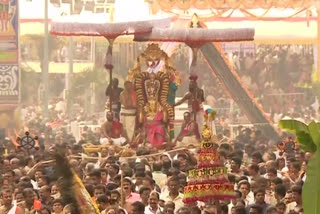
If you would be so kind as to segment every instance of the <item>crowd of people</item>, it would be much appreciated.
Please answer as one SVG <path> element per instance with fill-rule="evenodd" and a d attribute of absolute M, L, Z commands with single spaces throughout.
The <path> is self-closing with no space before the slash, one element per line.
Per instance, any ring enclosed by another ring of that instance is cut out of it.
<path fill-rule="evenodd" d="M 314 63 L 313 46 L 285 45 L 255 45 L 255 49 L 251 50 L 224 50 L 227 57 L 234 70 L 238 75 L 242 83 L 248 90 L 255 100 L 262 105 L 264 112 L 269 116 L 271 121 L 276 123 L 282 118 L 286 116 L 297 118 L 302 118 L 309 121 L 318 117 L 318 105 L 315 95 L 310 88 L 312 84 L 312 77 L 315 70 Z M 200 80 L 206 95 L 206 103 L 216 109 L 220 110 L 220 117 L 222 124 L 226 119 L 230 123 L 247 123 L 249 122 L 233 101 L 218 78 L 213 74 L 204 60 L 198 60 L 197 67 L 201 76 L 204 77 Z M 178 65 L 184 61 L 188 61 L 188 50 L 178 54 L 180 60 L 176 60 Z M 180 70 L 188 70 L 187 66 L 179 66 Z M 203 57 L 200 54 L 199 58 Z"/>
<path fill-rule="evenodd" d="M 190 113 L 185 113 L 181 129 L 173 143 L 178 145 L 183 143 L 183 139 L 192 138 L 193 147 L 159 152 L 151 146 L 138 146 L 131 157 L 124 156 L 120 148 L 126 144 L 116 142 L 113 131 L 114 127 L 120 126 L 126 130 L 125 139 L 132 138 L 133 132 L 129 133 L 130 126 L 122 126 L 120 106 L 125 106 L 126 116 L 136 108 L 128 83 L 121 88 L 119 81 L 113 81 L 115 90 L 106 89 L 106 96 L 113 96 L 113 111 L 119 113 L 114 115 L 106 114 L 107 121 L 97 116 L 86 116 L 82 108 L 74 109 L 78 116 L 68 119 L 65 100 L 60 99 L 50 102 L 49 117 L 44 119 L 39 105 L 23 107 L 21 113 L 25 126 L 33 136 L 38 135 L 39 147 L 30 150 L 18 149 L 6 137 L 1 135 L 0 160 L 1 180 L 0 214 L 15 213 L 24 214 L 77 214 L 78 207 L 64 199 L 64 188 L 57 173 L 53 154 L 57 145 L 67 148 L 67 155 L 70 167 L 77 173 L 91 197 L 102 214 L 252 214 L 302 214 L 302 187 L 306 177 L 306 165 L 313 154 L 304 152 L 291 141 L 282 149 L 256 128 L 246 128 L 240 125 L 237 129 L 238 136 L 231 135 L 227 125 L 243 116 L 240 112 L 230 111 L 230 99 L 215 76 L 215 84 L 207 83 L 213 79 L 206 76 L 210 74 L 208 70 L 199 80 L 199 86 L 205 85 L 202 89 L 198 88 L 199 100 L 219 109 L 216 121 L 222 128 L 217 131 L 215 139 L 219 156 L 228 170 L 228 179 L 234 186 L 236 198 L 229 200 L 221 200 L 211 204 L 199 202 L 195 204 L 184 204 L 183 199 L 184 188 L 188 181 L 188 171 L 196 167 L 199 153 L 200 135 L 197 122 L 192 120 Z M 256 96 L 275 93 L 296 92 L 297 88 L 288 82 L 308 82 L 307 76 L 311 76 L 309 66 L 312 59 L 311 53 L 291 52 L 291 48 L 279 46 L 272 51 L 263 46 L 255 56 L 251 54 L 243 55 L 234 54 L 232 61 L 243 82 Z M 309 100 L 300 104 L 293 99 L 288 103 L 279 105 L 278 99 L 267 99 L 264 95 L 259 101 L 264 104 L 265 110 L 271 114 L 279 113 L 283 116 L 291 112 L 291 116 L 305 117 L 302 112 L 311 119 L 315 117 L 315 111 L 311 108 L 306 112 L 306 105 L 313 103 Z M 72 123 L 85 120 L 85 124 L 103 126 L 93 129 L 85 125 L 79 136 L 75 136 Z M 96 144 L 95 150 L 86 150 L 84 144 Z M 114 145 L 104 144 L 102 139 L 113 141 Z M 290 66 L 298 59 L 301 66 Z M 199 63 L 200 69 L 207 69 L 205 64 Z M 181 91 L 186 91 L 186 84 L 181 86 Z M 187 94 L 183 97 L 189 103 Z M 121 136 L 123 132 L 119 132 L 116 137 Z M 302 75 L 299 69 L 304 69 Z M 179 91 L 177 96 L 182 96 Z"/>
<path fill-rule="evenodd" d="M 183 204 L 183 192 L 188 180 L 188 170 L 196 168 L 199 149 L 176 150 L 150 155 L 152 149 L 145 147 L 139 147 L 136 152 L 137 157 L 129 158 L 122 157 L 112 146 L 106 147 L 101 147 L 96 151 L 87 151 L 87 155 L 95 158 L 87 159 L 82 148 L 86 141 L 75 142 L 66 138 L 56 144 L 62 144 L 69 149 L 68 155 L 70 165 L 79 176 L 93 199 L 98 205 L 102 213 L 140 214 L 181 213 L 187 214 L 204 213 L 212 213 L 227 214 L 302 214 L 302 185 L 306 177 L 305 173 L 306 165 L 312 154 L 303 152 L 296 147 L 292 146 L 283 151 L 279 151 L 275 145 L 271 145 L 267 137 L 262 135 L 259 130 L 240 128 L 240 133 L 233 141 L 226 136 L 219 144 L 218 150 L 220 158 L 228 169 L 228 177 L 230 182 L 234 184 L 236 196 L 235 200 L 222 200 L 212 208 L 203 203 L 189 205 Z M 16 213 L 37 213 L 46 214 L 73 213 L 74 205 L 66 204 L 63 200 L 62 194 L 63 190 L 56 173 L 52 155 L 55 144 L 40 146 L 39 150 L 26 151 L 22 149 L 17 150 L 9 144 L 2 148 L 1 159 L 1 202 L 0 213 L 6 214 L 17 203 Z"/>

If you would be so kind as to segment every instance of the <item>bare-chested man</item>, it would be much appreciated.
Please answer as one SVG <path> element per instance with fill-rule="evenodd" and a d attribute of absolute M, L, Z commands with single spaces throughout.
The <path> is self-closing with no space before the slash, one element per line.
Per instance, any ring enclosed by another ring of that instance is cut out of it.
<path fill-rule="evenodd" d="M 197 125 L 196 121 L 192 120 L 190 112 L 185 112 L 184 115 L 184 121 L 182 125 L 181 130 L 175 141 L 176 144 L 177 142 L 177 147 L 183 147 L 188 148 L 193 147 L 193 148 L 198 146 L 200 141 L 200 134 L 198 128 L 198 123 Z"/>
<path fill-rule="evenodd" d="M 13 192 L 9 189 L 2 189 L 1 194 L 2 202 L 3 202 L 1 207 L 0 208 L 0 214 L 8 214 L 12 213 L 17 214 L 23 214 L 25 213 L 23 209 L 18 206 L 13 204 Z"/>
<path fill-rule="evenodd" d="M 107 112 L 106 118 L 107 116 L 107 121 L 101 125 L 101 137 L 100 142 L 101 144 L 108 143 L 114 143 L 115 145 L 122 146 L 126 142 L 126 138 L 124 137 L 123 126 L 118 120 L 114 120 L 112 112 Z"/>
<path fill-rule="evenodd" d="M 189 79 L 190 79 L 189 87 L 189 91 L 185 94 L 181 100 L 177 102 L 174 106 L 176 106 L 180 105 L 186 101 L 188 101 L 188 108 L 193 120 L 197 121 L 197 124 L 202 127 L 202 126 L 204 122 L 204 111 L 202 103 L 204 102 L 204 94 L 203 90 L 198 87 L 197 82 L 197 76 L 191 75 Z"/>
<path fill-rule="evenodd" d="M 118 117 L 121 109 L 120 99 L 120 95 L 123 90 L 123 89 L 119 87 L 119 81 L 117 78 L 113 78 L 112 83 L 112 88 L 110 84 L 109 85 L 107 88 L 105 93 L 108 98 L 112 101 L 112 111 L 113 111 L 115 116 L 119 119 Z M 109 102 L 110 104 L 110 101 Z"/>
<path fill-rule="evenodd" d="M 127 80 L 124 84 L 124 90 L 121 94 L 120 96 L 121 106 L 120 120 L 123 125 L 123 128 L 129 141 L 129 143 L 132 139 L 134 133 L 136 120 L 136 114 L 137 100 L 135 91 L 133 90 L 133 86 L 131 82 Z"/>

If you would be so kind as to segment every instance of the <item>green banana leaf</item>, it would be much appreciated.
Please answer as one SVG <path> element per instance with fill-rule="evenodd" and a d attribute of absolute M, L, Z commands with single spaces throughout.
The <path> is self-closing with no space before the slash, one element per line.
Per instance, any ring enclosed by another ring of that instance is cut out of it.
<path fill-rule="evenodd" d="M 313 121 L 308 125 L 309 132 L 314 144 L 317 146 L 320 146 L 320 127 L 319 123 L 317 123 Z"/>
<path fill-rule="evenodd" d="M 311 138 L 310 134 L 303 132 L 298 132 L 296 135 L 298 143 L 299 143 L 301 149 L 306 152 L 310 152 L 314 153 L 317 149 L 317 146 L 313 143 L 312 136 Z"/>
<path fill-rule="evenodd" d="M 301 149 L 307 152 L 315 152 L 317 148 L 316 143 L 315 145 L 314 138 L 316 141 L 319 137 L 320 140 L 320 135 L 319 131 L 320 129 L 319 128 L 317 132 L 318 123 L 313 122 L 310 127 L 306 124 L 297 120 L 292 119 L 288 120 L 281 120 L 278 125 L 280 128 L 288 131 L 294 134 L 296 134 L 298 143 L 300 144 Z"/>
<path fill-rule="evenodd" d="M 313 121 L 308 125 L 296 120 L 281 120 L 279 123 L 279 127 L 283 129 L 293 133 L 297 135 L 297 140 L 304 151 L 308 151 L 313 152 L 312 158 L 309 160 L 306 172 L 306 180 L 303 186 L 302 199 L 303 197 L 303 208 L 305 214 L 320 214 L 320 149 L 318 149 L 320 146 L 320 124 Z"/>
<path fill-rule="evenodd" d="M 313 155 L 309 162 L 308 161 L 307 171 L 307 175 L 306 173 L 307 178 L 303 186 L 302 199 L 303 197 L 303 205 L 304 213 L 307 214 L 319 214 L 320 212 L 320 149 L 318 149 Z"/>
<path fill-rule="evenodd" d="M 300 121 L 292 119 L 283 119 L 285 120 L 280 120 L 278 125 L 279 127 L 280 128 L 288 131 L 294 134 L 297 134 L 297 132 L 304 132 L 309 133 L 308 125 Z"/>

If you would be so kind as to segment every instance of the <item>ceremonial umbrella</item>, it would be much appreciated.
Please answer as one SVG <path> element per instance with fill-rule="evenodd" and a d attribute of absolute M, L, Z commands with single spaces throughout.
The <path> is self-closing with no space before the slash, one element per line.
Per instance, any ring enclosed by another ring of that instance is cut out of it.
<path fill-rule="evenodd" d="M 112 85 L 112 49 L 114 40 L 119 36 L 126 35 L 134 35 L 141 34 L 150 33 L 154 27 L 161 28 L 165 28 L 169 27 L 171 22 L 171 18 L 167 16 L 166 17 L 160 16 L 151 16 L 147 19 L 144 20 L 142 19 L 135 20 L 134 16 L 131 20 L 126 21 L 120 20 L 121 21 L 113 20 L 109 15 L 105 14 L 93 14 L 89 16 L 83 16 L 77 15 L 60 17 L 57 19 L 52 21 L 50 33 L 54 35 L 65 36 L 100 36 L 104 37 L 108 40 L 109 44 L 106 56 L 105 68 L 109 70 L 110 78 L 110 85 Z M 112 111 L 112 101 L 110 98 L 110 111 Z"/>

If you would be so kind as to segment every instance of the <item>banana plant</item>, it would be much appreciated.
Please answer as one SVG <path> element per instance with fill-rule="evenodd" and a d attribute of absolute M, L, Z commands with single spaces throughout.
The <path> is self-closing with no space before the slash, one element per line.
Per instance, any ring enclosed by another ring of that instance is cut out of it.
<path fill-rule="evenodd" d="M 311 159 L 309 160 L 306 172 L 306 180 L 303 186 L 302 199 L 303 197 L 303 208 L 305 214 L 320 214 L 320 123 L 313 121 L 308 124 L 292 119 L 286 119 L 280 121 L 278 125 L 280 128 L 290 132 L 296 135 L 299 144 L 301 149 L 306 152 L 310 152 L 313 154 Z"/>

